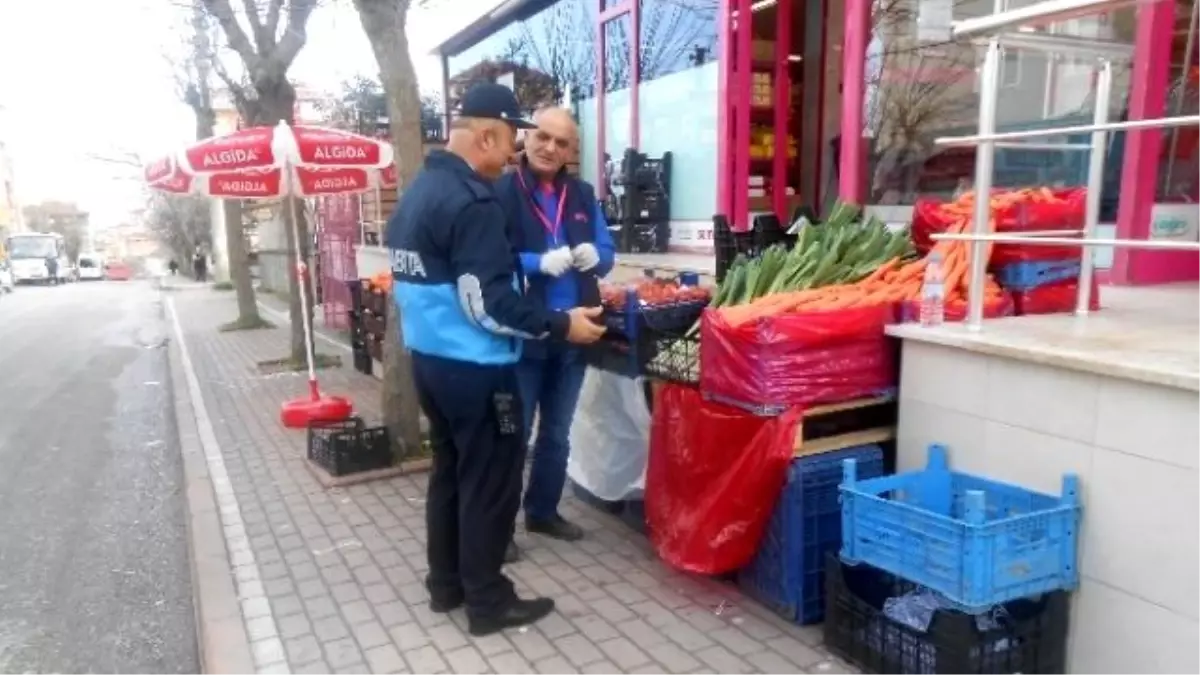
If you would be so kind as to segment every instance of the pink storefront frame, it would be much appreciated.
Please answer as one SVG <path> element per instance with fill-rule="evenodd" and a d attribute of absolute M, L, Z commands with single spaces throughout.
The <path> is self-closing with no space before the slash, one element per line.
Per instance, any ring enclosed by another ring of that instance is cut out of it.
<path fill-rule="evenodd" d="M 606 0 L 593 0 L 596 4 L 597 14 L 596 27 L 596 98 L 598 127 L 596 137 L 596 177 L 605 176 L 605 155 L 607 148 L 607 117 L 605 108 L 607 75 L 605 25 L 626 15 L 630 16 L 630 35 L 629 56 L 630 62 L 629 103 L 630 108 L 628 137 L 632 148 L 638 148 L 640 143 L 639 93 L 640 73 L 640 0 L 621 0 L 606 8 Z M 607 196 L 607 180 L 598 180 L 597 190 L 601 199 Z"/>
<path fill-rule="evenodd" d="M 870 38 L 871 0 L 845 0 L 845 29 L 843 43 L 842 147 L 839 168 L 839 197 L 854 203 L 865 203 L 867 149 L 863 134 L 866 48 Z M 1138 5 L 1130 95 L 1129 120 L 1157 118 L 1164 115 L 1169 73 L 1170 47 L 1177 0 L 1160 0 Z M 1124 161 L 1121 178 L 1116 237 L 1120 239 L 1144 239 L 1149 235 L 1162 149 L 1162 131 L 1155 129 L 1127 132 Z M 1200 253 L 1184 251 L 1154 251 L 1119 248 L 1114 251 L 1113 265 L 1107 274 L 1100 274 L 1102 280 L 1121 285 L 1147 284 L 1196 280 L 1200 274 Z"/>

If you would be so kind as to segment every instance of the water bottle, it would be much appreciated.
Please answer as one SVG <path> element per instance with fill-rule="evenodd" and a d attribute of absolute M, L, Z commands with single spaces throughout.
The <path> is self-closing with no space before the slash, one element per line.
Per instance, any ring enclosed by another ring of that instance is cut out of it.
<path fill-rule="evenodd" d="M 944 312 L 945 290 L 941 254 L 936 252 L 929 255 L 923 281 L 919 319 L 922 326 L 934 326 L 941 325 L 944 320 Z"/>

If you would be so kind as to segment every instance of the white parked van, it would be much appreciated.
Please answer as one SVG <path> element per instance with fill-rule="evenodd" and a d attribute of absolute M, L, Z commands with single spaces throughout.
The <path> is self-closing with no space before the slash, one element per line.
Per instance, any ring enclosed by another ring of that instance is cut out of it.
<path fill-rule="evenodd" d="M 78 276 L 79 281 L 96 280 L 102 280 L 104 277 L 104 261 L 101 255 L 91 253 L 79 254 L 77 262 Z"/>

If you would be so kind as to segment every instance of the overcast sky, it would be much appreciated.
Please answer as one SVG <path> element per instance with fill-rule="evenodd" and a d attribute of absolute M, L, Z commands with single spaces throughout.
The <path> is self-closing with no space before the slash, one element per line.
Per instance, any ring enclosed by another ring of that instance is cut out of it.
<path fill-rule="evenodd" d="M 179 50 L 179 27 L 186 19 L 189 0 L 48 0 L 19 2 L 0 0 L 0 136 L 7 144 L 15 166 L 17 198 L 26 204 L 52 198 L 78 202 L 93 213 L 92 223 L 101 227 L 118 222 L 144 201 L 142 186 L 126 168 L 89 159 L 92 154 L 110 155 L 130 151 L 153 157 L 188 141 L 194 127 L 190 112 L 175 97 L 171 68 L 164 55 Z M 350 0 L 324 0 L 309 24 L 309 41 L 290 72 L 293 80 L 318 88 L 335 90 L 339 83 L 358 74 L 373 75 L 377 69 Z M 479 15 L 497 0 L 454 0 L 455 12 L 448 16 L 444 6 L 415 14 L 410 19 L 410 42 L 422 90 L 440 89 L 440 68 L 428 50 L 466 16 Z"/>

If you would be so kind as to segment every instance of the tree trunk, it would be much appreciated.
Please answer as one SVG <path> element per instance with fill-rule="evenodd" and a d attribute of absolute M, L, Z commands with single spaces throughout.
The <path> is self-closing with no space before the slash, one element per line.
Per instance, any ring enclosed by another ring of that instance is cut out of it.
<path fill-rule="evenodd" d="M 411 0 L 354 0 L 364 30 L 372 46 L 388 102 L 390 130 L 399 177 L 399 191 L 403 191 L 423 162 L 420 95 L 406 37 L 406 18 Z M 420 409 L 413 380 L 411 358 L 403 344 L 403 333 L 396 304 L 391 301 L 387 318 L 388 328 L 384 348 L 382 409 L 385 423 L 395 446 L 394 450 L 400 458 L 415 456 L 421 449 Z"/>
<path fill-rule="evenodd" d="M 240 328 L 257 328 L 263 323 L 259 314 L 250 272 L 249 263 L 243 224 L 243 211 L 242 202 L 235 200 L 224 200 L 223 205 L 225 228 L 226 253 L 229 261 L 231 280 L 234 285 L 238 309 L 238 317 L 235 323 Z"/>
<path fill-rule="evenodd" d="M 284 199 L 281 208 L 285 209 L 283 221 L 287 224 L 285 236 L 288 248 L 289 314 L 291 333 L 290 359 L 296 363 L 304 363 L 307 357 L 303 313 L 307 313 L 310 326 L 313 314 L 313 296 L 311 274 L 305 276 L 303 280 L 298 277 L 294 257 L 298 245 L 307 268 L 311 271 L 311 240 L 301 201 L 296 204 L 297 217 L 294 231 L 291 223 L 290 202 Z M 282 120 L 292 124 L 296 97 L 295 90 L 284 73 L 260 73 L 252 78 L 257 99 L 250 102 L 252 109 L 248 111 L 248 122 L 255 126 L 274 126 Z M 304 282 L 307 302 L 301 303 L 300 284 Z"/>

